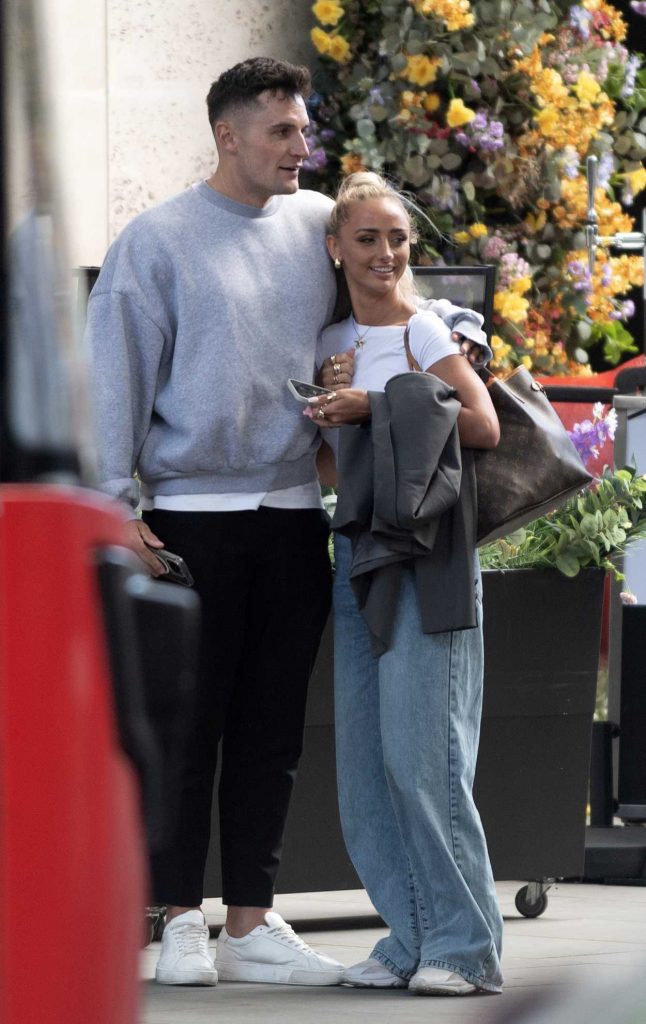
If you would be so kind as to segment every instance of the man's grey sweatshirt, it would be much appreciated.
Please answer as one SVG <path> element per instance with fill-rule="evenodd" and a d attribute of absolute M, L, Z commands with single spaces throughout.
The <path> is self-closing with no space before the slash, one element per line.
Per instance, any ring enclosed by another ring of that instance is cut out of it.
<path fill-rule="evenodd" d="M 111 246 L 88 304 L 88 334 L 92 350 L 95 406 L 102 489 L 135 508 L 138 502 L 137 471 L 143 495 L 249 492 L 287 488 L 314 480 L 318 432 L 285 386 L 289 377 L 312 380 L 317 335 L 331 319 L 336 293 L 334 274 L 325 245 L 325 230 L 332 204 L 326 196 L 308 190 L 274 198 L 261 210 L 228 200 L 202 182 L 134 219 Z"/>

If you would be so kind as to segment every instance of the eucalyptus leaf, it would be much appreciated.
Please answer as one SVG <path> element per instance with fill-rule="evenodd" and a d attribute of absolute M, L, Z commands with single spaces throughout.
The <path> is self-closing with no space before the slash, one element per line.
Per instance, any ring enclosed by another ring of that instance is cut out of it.
<path fill-rule="evenodd" d="M 462 190 L 468 202 L 474 202 L 476 194 L 475 187 L 472 181 L 462 179 Z"/>
<path fill-rule="evenodd" d="M 449 145 L 447 138 L 435 138 L 431 139 L 429 148 L 432 153 L 435 153 L 441 156 L 445 154 L 448 151 Z"/>
<path fill-rule="evenodd" d="M 380 104 L 371 104 L 368 108 L 368 112 L 374 122 L 379 123 L 387 119 L 389 115 L 388 109 Z"/>
<path fill-rule="evenodd" d="M 442 157 L 441 162 L 443 169 L 450 171 L 456 170 L 463 163 L 463 157 L 453 152 L 448 152 Z"/>
<path fill-rule="evenodd" d="M 430 170 L 426 161 L 421 156 L 417 155 L 408 159 L 405 163 L 403 169 L 406 179 L 411 182 L 414 186 L 418 187 L 424 184 L 430 178 Z"/>
<path fill-rule="evenodd" d="M 576 556 L 570 552 L 565 551 L 563 554 L 559 554 L 556 559 L 556 567 L 565 575 L 572 578 L 579 574 L 580 567 L 579 562 Z"/>
<path fill-rule="evenodd" d="M 370 119 L 364 117 L 357 121 L 356 129 L 359 137 L 364 140 L 368 140 L 373 138 L 375 134 L 375 123 Z"/>
<path fill-rule="evenodd" d="M 632 146 L 632 141 L 629 134 L 622 134 L 614 141 L 614 151 L 620 155 L 628 153 Z"/>

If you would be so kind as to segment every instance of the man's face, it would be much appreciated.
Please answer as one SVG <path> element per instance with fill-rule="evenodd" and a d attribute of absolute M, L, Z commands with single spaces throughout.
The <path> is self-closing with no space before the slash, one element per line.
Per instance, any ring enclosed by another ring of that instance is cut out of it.
<path fill-rule="evenodd" d="M 229 118 L 234 146 L 236 186 L 240 202 L 262 207 L 272 195 L 289 194 L 297 192 L 299 170 L 309 151 L 303 132 L 310 121 L 301 96 L 289 97 L 283 94 L 266 91 L 258 95 L 256 103 L 236 111 Z"/>

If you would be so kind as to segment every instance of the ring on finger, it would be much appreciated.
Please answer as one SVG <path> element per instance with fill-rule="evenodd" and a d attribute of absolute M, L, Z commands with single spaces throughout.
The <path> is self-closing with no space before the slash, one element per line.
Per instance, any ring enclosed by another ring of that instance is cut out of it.
<path fill-rule="evenodd" d="M 334 367 L 337 361 L 337 357 L 334 353 L 330 358 L 330 365 Z"/>
<path fill-rule="evenodd" d="M 317 418 L 322 419 L 326 418 L 325 417 L 325 412 L 323 408 L 319 407 L 316 414 Z"/>
<path fill-rule="evenodd" d="M 337 362 L 334 362 L 332 366 L 333 371 L 335 375 L 336 376 L 341 370 L 341 364 Z"/>

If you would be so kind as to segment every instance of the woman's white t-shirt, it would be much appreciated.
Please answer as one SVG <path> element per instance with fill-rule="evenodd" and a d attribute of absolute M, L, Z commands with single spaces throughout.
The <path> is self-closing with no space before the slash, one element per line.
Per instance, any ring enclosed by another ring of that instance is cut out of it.
<path fill-rule="evenodd" d="M 353 348 L 358 337 L 363 337 L 363 344 L 355 349 L 353 387 L 374 391 L 383 391 L 388 380 L 397 374 L 409 371 L 404 342 L 404 326 L 368 326 L 356 323 L 351 317 L 327 328 L 321 334 L 317 348 L 316 369 L 321 367 L 326 358 Z M 412 354 L 421 368 L 425 370 L 446 356 L 459 354 L 458 345 L 451 339 L 449 329 L 437 315 L 430 311 L 416 312 L 409 321 L 409 341 Z"/>
<path fill-rule="evenodd" d="M 350 318 L 330 326 L 323 331 L 318 341 L 316 361 L 317 369 L 321 367 L 326 358 L 353 348 L 358 337 L 363 338 L 363 344 L 355 349 L 353 387 L 373 391 L 383 391 L 388 380 L 399 373 L 410 372 L 404 342 L 405 326 L 369 326 L 356 323 Z M 449 328 L 433 311 L 421 311 L 414 314 L 409 321 L 409 343 L 412 354 L 420 367 L 425 370 L 446 356 L 460 356 L 458 345 L 451 338 Z M 338 430 L 326 429 L 322 435 L 337 454 Z"/>

